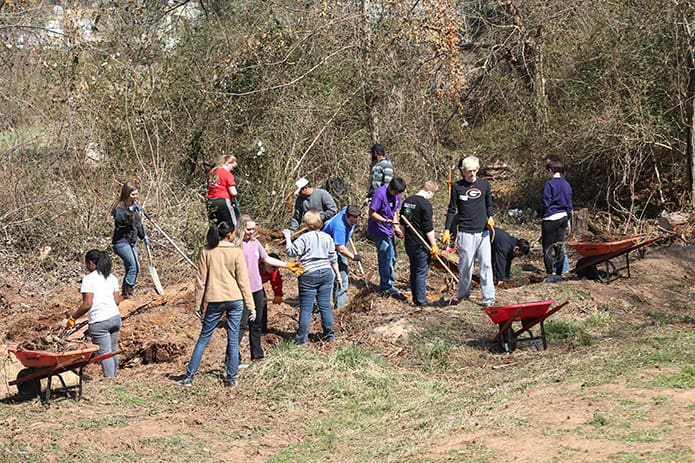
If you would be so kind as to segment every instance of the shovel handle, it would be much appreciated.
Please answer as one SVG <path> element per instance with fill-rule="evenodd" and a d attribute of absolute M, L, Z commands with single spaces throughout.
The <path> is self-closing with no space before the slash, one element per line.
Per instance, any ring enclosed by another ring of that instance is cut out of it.
<path fill-rule="evenodd" d="M 153 225 L 174 247 L 182 256 L 193 268 L 198 268 L 195 264 L 178 246 L 164 231 L 152 217 L 143 209 L 143 213 L 145 216 Z"/>
<path fill-rule="evenodd" d="M 433 251 L 431 247 L 424 239 L 405 216 L 401 216 L 401 220 L 403 220 L 406 224 L 420 240 L 426 247 L 430 252 Z M 437 260 L 454 279 L 458 283 L 458 278 L 451 270 L 447 264 L 445 264 L 439 256 L 435 256 Z"/>

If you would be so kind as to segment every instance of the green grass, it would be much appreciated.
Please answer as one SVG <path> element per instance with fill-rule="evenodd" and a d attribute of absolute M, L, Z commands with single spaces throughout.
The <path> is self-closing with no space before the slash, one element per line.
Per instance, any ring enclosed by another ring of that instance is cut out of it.
<path fill-rule="evenodd" d="M 653 387 L 681 389 L 691 389 L 695 388 L 695 365 L 684 365 L 676 373 L 665 373 L 655 376 L 648 384 Z"/>

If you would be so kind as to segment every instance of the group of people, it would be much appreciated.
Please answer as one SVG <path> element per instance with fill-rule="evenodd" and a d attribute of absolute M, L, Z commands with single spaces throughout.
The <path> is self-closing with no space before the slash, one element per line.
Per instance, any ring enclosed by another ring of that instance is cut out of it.
<path fill-rule="evenodd" d="M 286 256 L 298 258 L 296 262 L 282 261 L 277 254 L 268 254 L 256 236 L 257 223 L 249 216 L 240 214 L 233 171 L 239 164 L 234 156 L 223 156 L 208 175 L 208 216 L 211 224 L 207 236 L 207 244 L 198 261 L 195 289 L 195 310 L 202 322 L 201 331 L 185 373 L 178 381 L 184 386 L 191 385 L 209 341 L 224 315 L 228 339 L 225 361 L 224 385 L 232 386 L 236 384 L 241 359 L 239 346 L 248 325 L 251 361 L 263 361 L 265 357 L 260 336 L 267 331 L 267 298 L 263 282 L 271 281 L 275 303 L 283 303 L 281 268 L 289 269 L 298 277 L 299 319 L 295 342 L 300 345 L 308 342 L 312 314 L 316 307 L 321 317 L 321 340 L 334 342 L 333 310 L 346 306 L 349 282 L 349 261 L 362 262 L 352 241 L 352 235 L 362 215 L 362 208 L 368 207 L 367 234 L 375 244 L 379 274 L 379 292 L 385 296 L 399 295 L 400 291 L 395 287 L 396 239 L 403 239 L 410 266 L 409 280 L 413 304 L 420 307 L 428 305 L 426 283 L 431 260 L 440 256 L 434 230 L 432 200 L 440 187 L 433 181 L 425 181 L 416 193 L 403 199 L 406 181 L 394 175 L 394 168 L 382 145 L 376 144 L 371 148 L 372 166 L 367 197 L 362 207 L 351 204 L 339 209 L 328 191 L 313 186 L 307 178 L 296 181 L 294 211 L 287 229 L 283 230 Z M 483 306 L 495 304 L 495 283 L 510 278 L 511 259 L 529 253 L 529 242 L 514 237 L 495 225 L 490 182 L 478 176 L 480 160 L 470 155 L 458 161 L 461 180 L 450 182 L 450 194 L 441 242 L 446 246 L 454 244 L 459 257 L 458 270 L 459 284 L 457 293 L 449 302 L 456 304 L 471 297 L 473 266 L 478 261 Z M 137 204 L 138 188 L 133 182 L 126 182 L 112 211 L 114 219 L 113 250 L 123 261 L 125 272 L 121 290 L 111 271 L 111 258 L 104 251 L 90 250 L 84 258 L 88 273 L 82 284 L 82 304 L 65 322 L 66 327 L 73 327 L 76 319 L 88 312 L 89 331 L 101 354 L 116 351 L 121 320 L 118 308 L 121 299 L 132 297 L 139 270 L 136 241 L 147 239 L 142 222 L 143 209 Z M 558 157 L 550 156 L 545 159 L 549 180 L 544 184 L 538 211 L 543 220 L 542 239 L 547 281 L 558 281 L 566 264 L 562 246 L 572 210 L 572 188 L 563 176 L 564 168 Z M 115 376 L 119 358 L 115 356 L 101 362 L 105 377 Z M 457 235 L 453 244 L 450 229 Z"/>

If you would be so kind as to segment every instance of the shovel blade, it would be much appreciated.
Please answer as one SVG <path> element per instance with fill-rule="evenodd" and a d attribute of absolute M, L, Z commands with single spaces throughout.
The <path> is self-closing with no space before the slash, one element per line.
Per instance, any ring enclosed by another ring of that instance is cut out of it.
<path fill-rule="evenodd" d="M 156 290 L 157 294 L 162 295 L 164 294 L 164 290 L 163 288 L 156 269 L 153 265 L 149 265 L 149 271 Z"/>

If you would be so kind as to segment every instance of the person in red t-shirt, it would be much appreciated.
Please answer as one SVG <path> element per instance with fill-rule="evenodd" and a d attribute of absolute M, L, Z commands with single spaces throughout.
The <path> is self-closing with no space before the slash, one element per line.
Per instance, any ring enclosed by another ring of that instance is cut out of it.
<path fill-rule="evenodd" d="M 272 302 L 275 304 L 281 304 L 284 302 L 283 293 L 283 281 L 278 267 L 273 266 L 263 262 L 259 262 L 259 269 L 261 277 L 263 283 L 270 281 L 274 296 Z M 263 299 L 266 306 L 262 312 L 261 325 L 261 333 L 268 333 L 267 318 L 267 299 L 268 301 L 264 286 L 263 291 L 264 298 Z M 277 253 L 269 253 L 268 256 L 277 259 L 281 259 Z"/>
<path fill-rule="evenodd" d="M 237 220 L 240 215 L 238 204 L 236 183 L 232 170 L 238 166 L 238 162 L 235 156 L 229 155 L 223 155 L 217 165 L 209 171 L 207 182 L 207 200 L 208 216 L 210 221 L 215 224 L 223 222 L 236 226 Z"/>

